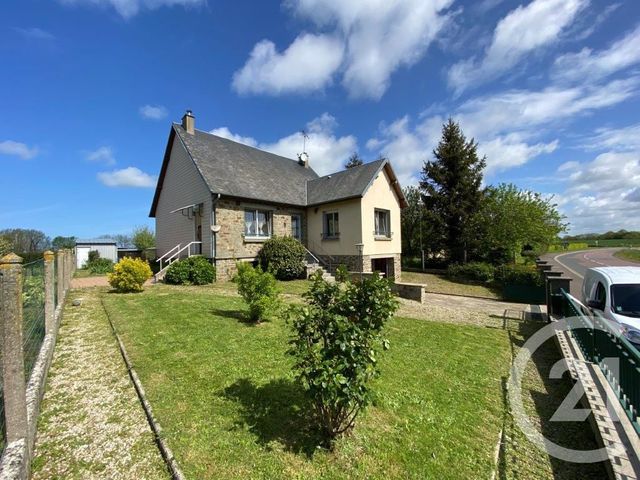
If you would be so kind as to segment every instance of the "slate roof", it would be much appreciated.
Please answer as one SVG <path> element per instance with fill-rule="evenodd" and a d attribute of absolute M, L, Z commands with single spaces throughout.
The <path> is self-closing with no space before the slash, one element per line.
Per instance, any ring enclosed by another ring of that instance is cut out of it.
<path fill-rule="evenodd" d="M 77 239 L 76 241 L 76 245 L 115 245 L 117 244 L 116 240 L 108 238 L 102 238 L 98 239 Z"/>
<path fill-rule="evenodd" d="M 324 176 L 308 182 L 307 187 L 307 204 L 308 206 L 362 196 L 365 192 L 378 173 L 383 167 L 387 161 L 385 160 L 379 160 L 368 163 L 339 172 Z"/>
<path fill-rule="evenodd" d="M 235 197 L 260 200 L 267 200 L 276 203 L 302 206 L 306 204 L 306 181 L 315 179 L 319 176 L 310 168 L 306 168 L 294 160 L 277 155 L 202 131 L 196 130 L 193 136 L 189 134 L 178 124 L 173 127 L 179 135 L 212 192 Z"/>
<path fill-rule="evenodd" d="M 171 150 L 171 146 L 177 137 L 182 141 L 207 185 L 212 193 L 233 197 L 302 207 L 362 196 L 380 171 L 385 167 L 392 180 L 402 206 L 407 205 L 388 160 L 379 160 L 319 178 L 312 168 L 303 167 L 295 160 L 280 156 L 199 130 L 192 135 L 186 132 L 181 124 L 173 124 L 151 210 L 150 216 L 154 217 Z"/>

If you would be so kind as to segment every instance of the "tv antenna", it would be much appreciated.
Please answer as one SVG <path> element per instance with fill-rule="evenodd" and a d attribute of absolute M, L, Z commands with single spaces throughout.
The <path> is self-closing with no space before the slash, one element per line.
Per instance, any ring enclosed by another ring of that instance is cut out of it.
<path fill-rule="evenodd" d="M 306 130 L 302 129 L 300 132 L 303 138 L 303 153 L 306 153 L 306 142 L 309 138 L 309 136 Z"/>

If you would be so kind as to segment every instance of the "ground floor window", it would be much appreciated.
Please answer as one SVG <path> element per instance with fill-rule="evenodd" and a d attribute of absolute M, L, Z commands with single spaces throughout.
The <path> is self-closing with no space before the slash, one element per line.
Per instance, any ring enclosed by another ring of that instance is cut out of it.
<path fill-rule="evenodd" d="M 301 241 L 302 237 L 302 225 L 301 216 L 299 215 L 292 215 L 291 220 L 291 236 L 296 239 L 300 241 Z"/>
<path fill-rule="evenodd" d="M 323 238 L 328 239 L 334 239 L 339 237 L 339 217 L 338 212 L 325 212 L 324 215 L 324 225 Z"/>
<path fill-rule="evenodd" d="M 272 233 L 272 214 L 269 210 L 247 209 L 245 211 L 245 236 L 252 237 L 270 237 Z"/>

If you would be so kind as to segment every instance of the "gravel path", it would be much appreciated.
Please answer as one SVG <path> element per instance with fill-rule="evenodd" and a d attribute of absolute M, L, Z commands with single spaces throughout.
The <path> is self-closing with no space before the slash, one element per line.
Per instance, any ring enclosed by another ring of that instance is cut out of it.
<path fill-rule="evenodd" d="M 72 290 L 66 305 L 40 415 L 33 468 L 33 479 L 168 479 L 169 475 L 162 460 L 111 331 L 99 297 L 101 289 Z M 72 299 L 82 298 L 82 306 L 71 307 Z"/>
<path fill-rule="evenodd" d="M 535 305 L 520 304 L 477 298 L 440 294 L 426 293 L 424 304 L 405 299 L 399 298 L 400 306 L 396 316 L 452 323 L 463 323 L 484 326 L 502 327 L 504 318 L 519 319 L 529 318 L 532 312 L 537 313 L 546 311 L 545 307 L 540 308 Z"/>

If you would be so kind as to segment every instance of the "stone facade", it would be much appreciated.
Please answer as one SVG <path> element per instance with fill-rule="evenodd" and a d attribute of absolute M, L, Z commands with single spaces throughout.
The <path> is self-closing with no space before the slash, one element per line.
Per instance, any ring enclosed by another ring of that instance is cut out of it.
<path fill-rule="evenodd" d="M 238 260 L 249 261 L 255 259 L 265 240 L 259 239 L 246 240 L 244 235 L 245 227 L 244 218 L 246 209 L 263 209 L 272 211 L 272 227 L 274 236 L 291 236 L 291 215 L 300 215 L 302 226 L 302 243 L 306 245 L 306 234 L 307 230 L 306 211 L 300 208 L 275 206 L 256 202 L 246 202 L 229 199 L 222 199 L 215 205 L 215 223 L 221 226 L 220 232 L 216 233 L 215 246 L 215 262 L 218 280 L 230 280 L 237 271 L 235 264 Z"/>
<path fill-rule="evenodd" d="M 389 277 L 398 280 L 401 278 L 401 254 L 391 254 L 387 256 L 375 255 L 377 256 L 365 255 L 334 255 L 330 257 L 325 255 L 318 255 L 319 258 L 328 265 L 330 264 L 331 266 L 332 273 L 335 273 L 336 269 L 339 265 L 344 264 L 349 272 L 355 272 L 372 273 L 372 261 L 377 258 L 381 258 L 394 259 L 390 266 Z"/>

